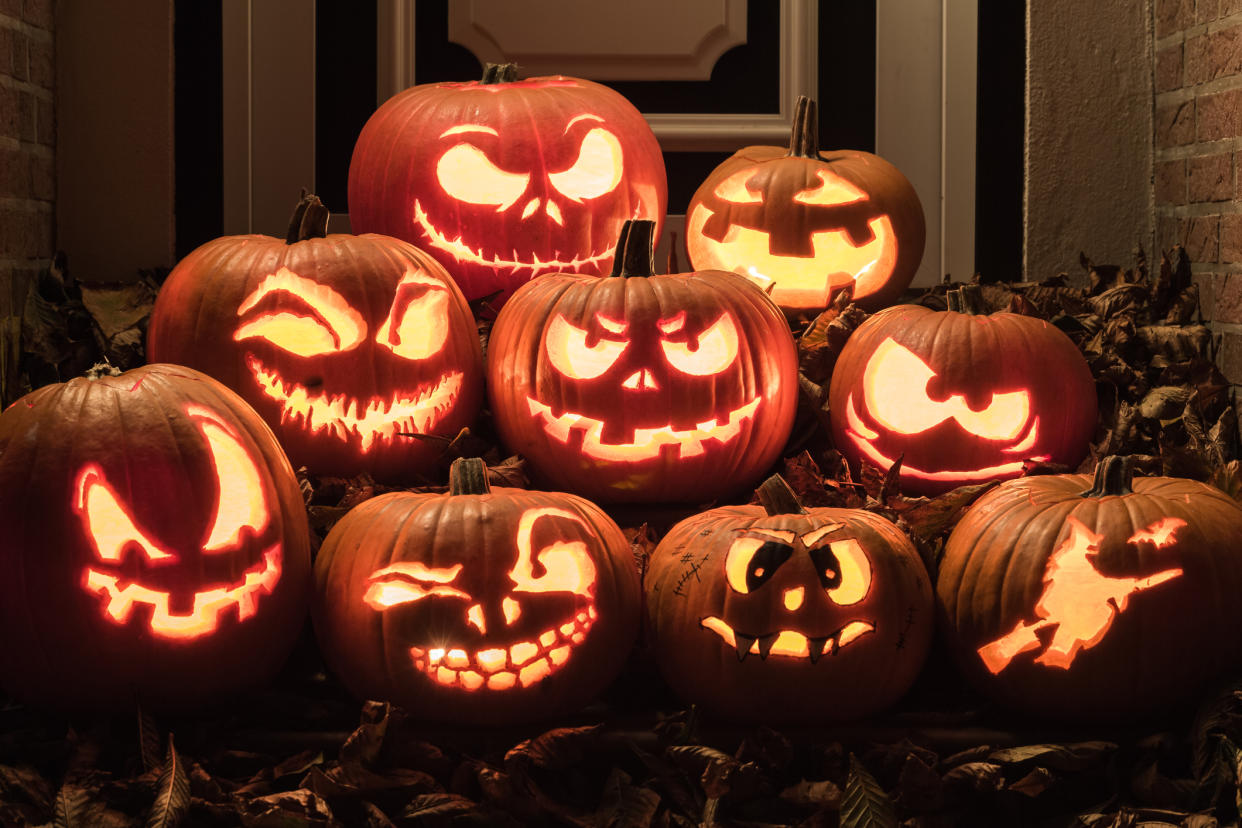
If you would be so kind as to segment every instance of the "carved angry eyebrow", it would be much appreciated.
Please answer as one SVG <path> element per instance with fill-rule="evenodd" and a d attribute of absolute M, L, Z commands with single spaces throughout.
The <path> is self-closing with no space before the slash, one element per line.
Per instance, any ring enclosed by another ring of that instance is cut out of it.
<path fill-rule="evenodd" d="M 439 137 L 444 138 L 457 134 L 470 133 L 476 132 L 498 137 L 498 133 L 496 129 L 478 124 L 461 124 L 450 128 L 444 131 Z"/>
<path fill-rule="evenodd" d="M 585 113 L 577 116 L 572 119 L 567 123 L 564 131 L 567 133 L 572 126 L 579 121 L 588 120 L 592 120 L 601 123 L 605 122 L 602 117 L 589 113 Z"/>
<path fill-rule="evenodd" d="M 376 571 L 368 578 L 372 581 L 394 575 L 401 576 L 418 581 L 443 584 L 453 582 L 463 567 L 462 563 L 446 568 L 429 568 L 419 561 L 396 562 Z"/>
<path fill-rule="evenodd" d="M 816 529 L 801 535 L 801 540 L 805 546 L 810 547 L 829 534 L 843 528 L 844 524 L 838 523 L 833 523 Z"/>
<path fill-rule="evenodd" d="M 756 528 L 750 528 L 744 531 L 749 535 L 759 535 L 775 539 L 790 544 L 794 541 L 796 534 L 790 530 L 776 530 Z"/>

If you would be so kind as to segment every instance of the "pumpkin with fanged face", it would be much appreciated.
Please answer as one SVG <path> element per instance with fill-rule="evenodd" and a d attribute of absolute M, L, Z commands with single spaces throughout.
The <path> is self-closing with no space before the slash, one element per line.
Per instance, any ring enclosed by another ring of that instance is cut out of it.
<path fill-rule="evenodd" d="M 735 274 L 715 271 L 653 276 L 651 264 L 652 222 L 626 223 L 613 276 L 604 278 L 552 273 L 522 287 L 498 316 L 489 343 L 488 380 L 495 423 L 506 445 L 525 456 L 538 476 L 552 485 L 601 501 L 705 501 L 745 488 L 777 458 L 792 428 L 797 392 L 797 351 L 784 316 L 755 286 Z"/>
<path fill-rule="evenodd" d="M 688 518 L 671 529 L 653 553 L 645 578 L 649 638 L 662 674 L 680 697 L 718 716 L 732 720 L 803 724 L 859 718 L 893 703 L 912 685 L 929 649 L 932 627 L 931 583 L 910 540 L 890 521 L 867 511 L 830 508 L 803 509 L 783 480 L 776 475 L 759 487 L 760 506 L 725 506 Z"/>
<path fill-rule="evenodd" d="M 313 195 L 298 205 L 286 241 L 259 235 L 223 237 L 199 247 L 175 267 L 157 297 L 147 338 L 150 359 L 188 365 L 212 375 L 242 395 L 274 429 L 293 463 L 321 474 L 352 475 L 367 471 L 378 479 L 411 478 L 426 471 L 440 454 L 441 445 L 416 435 L 454 436 L 475 418 L 482 401 L 482 356 L 473 317 L 456 285 L 430 256 L 399 240 L 377 235 L 325 235 L 327 212 Z"/>
<path fill-rule="evenodd" d="M 595 505 L 573 495 L 488 487 L 482 460 L 461 458 L 452 465 L 448 495 L 393 493 L 370 499 L 351 510 L 329 533 L 316 560 L 315 630 L 328 665 L 357 697 L 388 699 L 430 719 L 463 724 L 501 724 L 546 717 L 579 707 L 617 676 L 637 636 L 641 600 L 638 574 L 627 542 L 618 527 Z"/>
<path fill-rule="evenodd" d="M 309 588 L 309 542 L 302 498 L 294 473 L 268 427 L 238 396 L 203 374 L 179 366 L 149 365 L 123 374 L 44 387 L 16 401 L 0 417 L 0 607 L 0 680 L 14 696 L 36 704 L 57 707 L 132 710 L 136 699 L 147 709 L 189 709 L 269 678 L 280 667 L 302 625 Z"/>
<path fill-rule="evenodd" d="M 1027 458 L 1073 466 L 1083 460 L 1096 424 L 1097 402 L 1091 370 L 1075 345 L 1062 331 L 1047 322 L 1013 313 L 982 314 L 977 284 L 949 293 L 950 310 L 944 313 L 911 304 L 888 308 L 870 317 L 852 333 L 836 362 L 828 393 L 834 444 L 856 466 L 862 459 L 885 471 L 901 456 L 900 483 L 903 491 L 931 495 L 959 486 L 1019 476 Z"/>
<path fill-rule="evenodd" d="M 1242 654 L 1242 606 L 1234 599 L 1242 588 L 1242 558 L 1236 542 L 1242 531 L 1242 506 L 1217 488 L 1191 480 L 1161 477 L 1131 479 L 1130 457 L 1107 457 L 1097 466 L 1094 483 L 1088 475 L 1046 475 L 1008 481 L 985 495 L 968 510 L 947 540 L 936 586 L 945 635 L 966 676 L 984 693 L 1009 707 L 1040 717 L 1081 720 L 1134 718 L 1158 710 L 1197 692 L 1209 678 L 1236 666 Z"/>
<path fill-rule="evenodd" d="M 694 268 L 730 270 L 753 279 L 788 313 L 815 315 L 828 306 L 834 294 L 847 285 L 853 285 L 853 300 L 870 310 L 893 302 L 912 280 L 921 262 L 925 240 L 925 223 L 919 197 L 905 176 L 886 160 L 867 152 L 843 150 L 820 153 L 817 142 L 817 116 L 814 102 L 803 96 L 796 107 L 790 147 L 752 146 L 740 150 L 714 170 L 693 195 L 687 210 L 686 245 Z"/>
<path fill-rule="evenodd" d="M 542 272 L 567 271 L 598 275 L 609 272 L 621 223 L 634 217 L 663 221 L 668 196 L 662 153 L 645 119 L 625 98 L 603 85 L 560 75 L 517 80 L 513 65 L 489 65 L 482 82 L 425 84 L 408 89 L 383 104 L 367 122 L 355 146 L 349 173 L 350 221 L 356 232 L 379 232 L 407 240 L 430 252 L 450 271 L 469 300 L 500 292 L 496 303 L 503 303 L 515 288 Z"/>

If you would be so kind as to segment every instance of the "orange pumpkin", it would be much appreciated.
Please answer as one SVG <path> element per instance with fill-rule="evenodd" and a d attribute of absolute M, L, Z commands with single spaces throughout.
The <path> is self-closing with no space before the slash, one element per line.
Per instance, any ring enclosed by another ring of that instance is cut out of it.
<path fill-rule="evenodd" d="M 693 195 L 687 210 L 686 245 L 694 268 L 729 270 L 754 280 L 788 313 L 813 315 L 827 307 L 836 291 L 852 284 L 854 301 L 870 310 L 892 303 L 910 283 L 921 262 L 925 240 L 925 221 L 918 195 L 900 170 L 875 154 L 852 150 L 818 151 L 816 104 L 804 96 L 798 100 L 789 148 L 756 146 L 742 148 L 713 171 Z"/>
<path fill-rule="evenodd" d="M 430 470 L 443 446 L 418 434 L 450 438 L 475 419 L 482 400 L 482 356 L 474 319 L 460 291 L 434 259 L 408 244 L 386 236 L 325 234 L 328 214 L 316 197 L 307 196 L 295 211 L 286 240 L 260 235 L 228 236 L 206 243 L 177 264 L 161 290 L 152 313 L 147 345 L 150 359 L 187 365 L 208 373 L 242 395 L 273 428 L 293 463 L 321 474 L 352 475 L 365 471 L 380 479 L 408 479 Z"/>
<path fill-rule="evenodd" d="M 18 400 L 0 416 L 0 606 L 0 680 L 14 696 L 42 706 L 131 710 L 136 700 L 148 709 L 184 709 L 206 704 L 271 677 L 281 665 L 303 624 L 309 587 L 309 545 L 306 516 L 296 477 L 270 430 L 239 397 L 209 377 L 181 366 L 149 365 L 125 373 L 46 386 Z"/>

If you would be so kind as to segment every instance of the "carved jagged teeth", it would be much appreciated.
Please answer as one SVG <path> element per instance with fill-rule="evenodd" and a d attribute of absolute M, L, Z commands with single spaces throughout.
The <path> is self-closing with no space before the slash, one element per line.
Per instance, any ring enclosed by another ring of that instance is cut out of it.
<path fill-rule="evenodd" d="M 752 646 L 755 642 L 757 638 L 739 633 L 735 633 L 735 647 L 739 662 L 744 661 L 749 653 Z"/>
<path fill-rule="evenodd" d="M 758 638 L 758 649 L 760 657 L 765 660 L 768 656 L 780 633 L 774 633 Z"/>
<path fill-rule="evenodd" d="M 816 663 L 823 654 L 826 645 L 829 639 L 828 635 L 823 637 L 808 638 L 809 656 L 811 662 Z"/>
<path fill-rule="evenodd" d="M 835 656 L 839 649 L 839 636 L 832 636 L 830 644 L 831 646 L 830 655 Z"/>

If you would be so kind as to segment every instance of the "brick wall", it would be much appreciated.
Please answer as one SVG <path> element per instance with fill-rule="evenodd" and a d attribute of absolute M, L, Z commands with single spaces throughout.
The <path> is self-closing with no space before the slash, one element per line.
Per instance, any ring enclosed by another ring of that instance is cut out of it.
<path fill-rule="evenodd" d="M 1219 362 L 1232 384 L 1242 385 L 1242 138 L 1242 0 L 1157 0 L 1155 8 L 1155 201 L 1157 213 L 1157 244 L 1164 250 L 1179 242 L 1185 246 L 1201 291 L 1201 309 L 1220 336 Z"/>
<path fill-rule="evenodd" d="M 34 273 L 49 264 L 54 250 L 55 191 L 53 90 L 55 85 L 53 23 L 53 0 L 0 0 L 0 287 L 18 283 L 14 277 Z"/>

